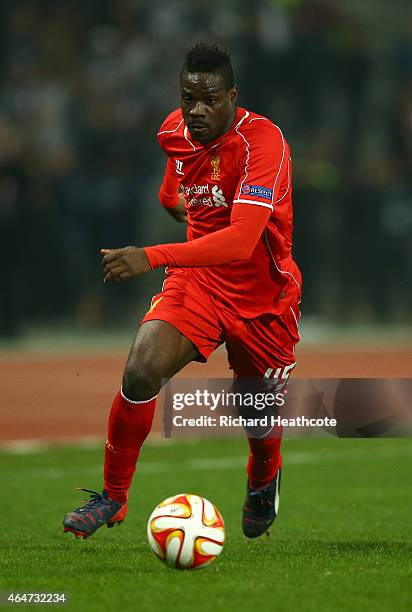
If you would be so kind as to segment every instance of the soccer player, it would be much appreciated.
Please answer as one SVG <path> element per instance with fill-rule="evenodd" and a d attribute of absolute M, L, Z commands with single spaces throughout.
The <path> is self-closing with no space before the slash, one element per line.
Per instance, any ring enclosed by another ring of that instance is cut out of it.
<path fill-rule="evenodd" d="M 237 91 L 229 53 L 214 46 L 199 42 L 188 51 L 180 75 L 180 107 L 166 118 L 158 133 L 159 143 L 168 158 L 159 196 L 161 204 L 178 220 L 187 220 L 187 242 L 138 248 L 102 249 L 104 282 L 116 282 L 146 273 L 157 267 L 167 266 L 165 282 L 139 326 L 124 372 L 122 386 L 115 398 L 110 413 L 105 451 L 104 486 L 102 493 L 90 491 L 91 499 L 64 517 L 64 529 L 80 537 L 88 537 L 105 524 L 110 527 L 123 521 L 127 513 L 128 493 L 141 447 L 150 431 L 161 380 L 170 378 L 191 361 L 205 362 L 216 348 L 225 342 L 230 366 L 237 378 L 287 379 L 295 364 L 294 348 L 299 339 L 298 328 L 301 275 L 292 257 L 292 187 L 290 149 L 280 129 L 268 119 L 237 106 Z M 243 508 L 243 533 L 250 538 L 263 534 L 274 521 L 278 509 L 282 459 L 280 451 L 281 435 L 248 439 L 250 448 L 246 499 Z"/>

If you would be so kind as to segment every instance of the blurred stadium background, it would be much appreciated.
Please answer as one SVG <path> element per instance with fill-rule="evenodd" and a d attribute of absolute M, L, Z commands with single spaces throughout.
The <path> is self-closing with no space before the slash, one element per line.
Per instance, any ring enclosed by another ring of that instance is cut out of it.
<path fill-rule="evenodd" d="M 245 440 L 159 440 L 153 435 L 145 446 L 130 498 L 131 512 L 124 528 L 102 532 L 82 545 L 62 538 L 61 519 L 81 498 L 73 486 L 99 487 L 107 413 L 120 379 L 135 327 L 163 280 L 161 270 L 118 287 L 102 285 L 99 248 L 184 240 L 184 230 L 158 204 L 157 195 L 165 160 L 155 138 L 164 116 L 178 104 L 178 76 L 185 48 L 198 39 L 218 42 L 231 50 L 240 90 L 240 103 L 273 119 L 282 127 L 292 147 L 294 166 L 295 255 L 304 275 L 301 334 L 294 377 L 411 377 L 412 288 L 412 14 L 409 0 L 0 0 L 0 240 L 2 259 L 0 286 L 0 476 L 7 499 L 7 522 L 2 532 L 0 591 L 67 592 L 74 610 L 142 610 L 210 610 L 211 604 L 225 610 L 327 610 L 410 611 L 410 439 L 347 440 L 331 437 L 285 440 L 285 466 L 280 520 L 268 541 L 245 542 L 239 526 L 247 453 Z M 159 500 L 182 489 L 212 498 L 224 515 L 229 541 L 221 562 L 199 575 L 167 572 L 147 550 L 144 533 L 147 517 Z M 181 376 L 225 377 L 225 350 L 215 352 L 208 365 L 194 364 L 184 369 Z"/>
<path fill-rule="evenodd" d="M 297 376 L 411 376 L 412 290 L 412 17 L 409 0 L 344 0 L 199 0 L 194 3 L 170 0 L 0 0 L 0 231 L 3 260 L 0 296 L 1 439 L 104 433 L 108 405 L 118 384 L 135 327 L 161 282 L 161 270 L 121 286 L 107 287 L 102 284 L 99 248 L 184 240 L 184 229 L 162 211 L 156 199 L 165 160 L 156 140 L 157 129 L 165 115 L 178 105 L 178 74 L 185 48 L 198 39 L 216 42 L 230 48 L 239 86 L 241 104 L 269 117 L 281 126 L 291 144 L 294 164 L 295 255 L 304 275 L 302 338 Z M 184 375 L 224 376 L 224 353 L 217 353 L 208 368 L 194 365 Z"/>

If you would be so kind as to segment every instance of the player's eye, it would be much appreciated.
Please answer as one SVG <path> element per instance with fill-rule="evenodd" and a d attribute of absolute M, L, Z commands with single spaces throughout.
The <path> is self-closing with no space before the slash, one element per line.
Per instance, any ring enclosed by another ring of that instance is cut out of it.
<path fill-rule="evenodd" d="M 214 98 L 208 98 L 207 100 L 207 104 L 210 106 L 214 105 L 216 101 L 216 99 Z"/>
<path fill-rule="evenodd" d="M 182 97 L 183 101 L 188 102 L 188 103 L 192 101 L 192 97 L 189 95 L 182 95 Z"/>

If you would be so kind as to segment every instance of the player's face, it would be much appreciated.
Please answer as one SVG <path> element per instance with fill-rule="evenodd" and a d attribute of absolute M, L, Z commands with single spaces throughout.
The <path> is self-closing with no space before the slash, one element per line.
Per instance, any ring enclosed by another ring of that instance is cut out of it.
<path fill-rule="evenodd" d="M 236 112 L 237 87 L 227 90 L 222 75 L 211 73 L 193 73 L 183 71 L 180 81 L 181 91 L 181 106 L 184 120 L 193 139 L 203 144 L 213 141 L 231 128 Z"/>

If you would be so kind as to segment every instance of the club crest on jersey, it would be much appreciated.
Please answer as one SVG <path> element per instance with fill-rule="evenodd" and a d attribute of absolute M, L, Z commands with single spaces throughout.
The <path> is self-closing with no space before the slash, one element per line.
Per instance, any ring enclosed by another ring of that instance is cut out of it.
<path fill-rule="evenodd" d="M 273 190 L 265 187 L 259 186 L 248 185 L 244 184 L 241 189 L 241 194 L 246 195 L 260 197 L 268 200 L 272 200 Z"/>
<path fill-rule="evenodd" d="M 220 179 L 220 156 L 217 154 L 211 158 L 211 163 L 212 169 L 211 180 L 214 181 L 219 181 Z"/>

